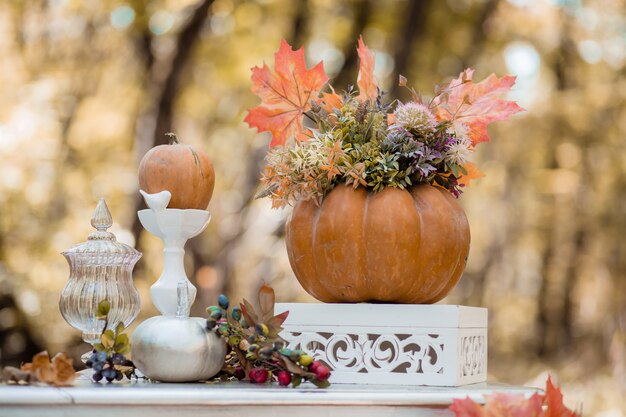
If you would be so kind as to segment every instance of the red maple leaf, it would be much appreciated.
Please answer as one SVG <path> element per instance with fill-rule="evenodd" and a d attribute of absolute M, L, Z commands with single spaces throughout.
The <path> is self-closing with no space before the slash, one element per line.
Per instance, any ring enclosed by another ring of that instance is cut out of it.
<path fill-rule="evenodd" d="M 517 103 L 498 98 L 503 94 L 509 91 L 515 83 L 516 76 L 506 76 L 499 78 L 492 74 L 482 81 L 476 84 L 472 81 L 473 69 L 466 69 L 460 76 L 443 89 L 433 102 L 436 107 L 436 115 L 441 120 L 451 121 L 457 130 L 467 134 L 473 145 L 489 140 L 486 128 L 488 124 L 498 120 L 506 120 L 509 116 L 524 110 Z"/>
<path fill-rule="evenodd" d="M 306 69 L 303 47 L 294 52 L 290 45 L 283 39 L 280 47 L 275 56 L 275 70 L 271 71 L 265 63 L 262 68 L 256 67 L 252 68 L 252 90 L 261 100 L 261 104 L 249 110 L 245 121 L 251 127 L 256 127 L 259 132 L 268 131 L 272 133 L 271 147 L 284 144 L 291 137 L 302 139 L 304 113 L 310 109 L 310 100 L 318 100 L 319 93 L 328 80 L 323 68 L 323 62 L 319 62 L 313 69 Z"/>
<path fill-rule="evenodd" d="M 378 97 L 377 84 L 374 75 L 375 59 L 374 55 L 365 44 L 361 35 L 358 41 L 358 46 L 357 51 L 360 62 L 358 79 L 357 83 L 359 88 L 359 94 L 358 99 L 362 101 L 368 99 L 374 100 Z"/>

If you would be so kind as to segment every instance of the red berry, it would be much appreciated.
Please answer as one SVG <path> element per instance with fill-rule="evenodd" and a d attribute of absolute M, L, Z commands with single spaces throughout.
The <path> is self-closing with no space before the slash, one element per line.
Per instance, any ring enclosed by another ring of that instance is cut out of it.
<path fill-rule="evenodd" d="M 282 370 L 277 373 L 277 378 L 280 386 L 288 386 L 291 382 L 292 380 L 291 373 L 285 370 Z"/>
<path fill-rule="evenodd" d="M 330 372 L 329 368 L 322 364 L 320 364 L 315 368 L 314 372 L 316 376 L 317 380 L 324 381 L 328 379 L 330 375 Z"/>
<path fill-rule="evenodd" d="M 256 383 L 264 383 L 268 380 L 269 376 L 268 372 L 265 368 L 259 367 L 250 370 L 249 375 L 250 381 Z"/>
<path fill-rule="evenodd" d="M 243 380 L 245 377 L 245 371 L 242 366 L 237 366 L 239 367 L 236 367 L 233 375 L 239 380 Z"/>
<path fill-rule="evenodd" d="M 322 362 L 318 361 L 313 361 L 309 366 L 309 371 L 314 373 L 315 371 L 318 367 L 323 365 Z"/>

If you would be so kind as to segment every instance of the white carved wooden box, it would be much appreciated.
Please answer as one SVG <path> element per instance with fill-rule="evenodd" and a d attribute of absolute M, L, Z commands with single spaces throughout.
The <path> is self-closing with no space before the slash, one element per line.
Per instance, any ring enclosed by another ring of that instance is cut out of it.
<path fill-rule="evenodd" d="M 277 303 L 276 314 L 289 310 L 289 315 L 283 326 L 285 330 L 280 334 L 288 343 L 289 349 L 302 349 L 311 354 L 315 359 L 323 361 L 332 368 L 331 383 L 341 383 L 446 386 L 458 386 L 486 381 L 487 369 L 487 309 L 453 305 L 337 304 L 305 303 Z"/>

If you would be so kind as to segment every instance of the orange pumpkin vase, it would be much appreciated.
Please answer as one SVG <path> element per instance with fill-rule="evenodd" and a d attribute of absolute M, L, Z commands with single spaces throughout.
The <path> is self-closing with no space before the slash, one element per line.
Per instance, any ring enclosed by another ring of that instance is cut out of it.
<path fill-rule="evenodd" d="M 150 194 L 157 193 L 166 190 L 172 194 L 168 207 L 180 209 L 195 209 L 206 210 L 212 196 L 215 182 L 215 175 L 213 165 L 205 153 L 189 145 L 180 144 L 175 135 L 170 134 L 170 144 L 156 146 L 148 151 L 141 160 L 139 168 L 139 178 L 140 188 Z"/>
<path fill-rule="evenodd" d="M 362 188 L 354 189 L 345 185 L 336 186 L 324 199 L 320 207 L 310 200 L 297 203 L 286 226 L 286 242 L 290 263 L 299 282 L 308 293 L 323 302 L 372 302 L 428 304 L 439 301 L 454 288 L 465 268 L 470 242 L 469 225 L 465 214 L 458 202 L 448 191 L 421 183 L 406 190 L 388 187 L 377 193 L 369 192 Z"/>

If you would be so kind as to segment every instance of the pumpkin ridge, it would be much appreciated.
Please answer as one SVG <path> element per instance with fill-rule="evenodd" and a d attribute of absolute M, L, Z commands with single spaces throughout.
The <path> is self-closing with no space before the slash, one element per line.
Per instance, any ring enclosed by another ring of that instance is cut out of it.
<path fill-rule="evenodd" d="M 150 153 L 148 158 L 145 158 L 145 167 L 148 171 L 149 170 L 153 169 L 152 166 L 154 164 L 153 160 L 154 154 L 153 150 L 149 150 Z M 146 185 L 146 190 L 143 190 L 149 193 L 152 188 L 156 186 L 156 184 L 154 184 L 153 177 L 151 176 L 145 176 L 144 181 L 145 179 Z M 158 166 L 155 168 L 154 169 L 158 169 Z"/>
<path fill-rule="evenodd" d="M 456 224 L 459 235 L 461 234 L 465 235 L 464 229 L 467 229 L 467 254 L 464 249 L 465 245 L 457 238 L 457 244 L 459 245 L 459 249 L 457 263 L 450 281 L 446 286 L 444 290 L 447 293 L 454 288 L 460 279 L 465 269 L 467 258 L 469 254 L 469 248 L 471 241 L 471 236 L 469 228 L 469 223 L 466 215 L 459 203 L 448 198 L 447 200 L 449 204 L 455 212 L 462 216 L 464 220 L 463 224 L 457 222 Z M 460 267 L 460 272 L 456 272 Z M 457 221 L 459 218 L 456 215 Z"/>
<path fill-rule="evenodd" d="M 465 254 L 464 246 L 460 239 L 455 239 L 458 254 L 456 258 L 457 260 L 455 266 L 447 280 L 445 285 L 439 290 L 435 292 L 426 302 L 429 303 L 434 303 L 439 301 L 449 294 L 457 284 L 464 272 L 466 261 L 463 260 L 464 256 L 466 259 L 469 252 L 469 242 L 468 245 L 467 254 Z M 456 205 L 448 198 L 444 194 L 442 196 L 451 209 L 456 214 L 462 214 L 465 220 L 465 223 L 468 224 L 465 213 L 458 203 Z M 455 227 L 456 235 L 464 234 L 462 230 L 466 228 L 457 222 L 455 222 Z M 469 236 L 469 227 L 467 227 L 468 235 L 471 241 L 471 236 Z"/>
<path fill-rule="evenodd" d="M 311 252 L 313 268 L 315 273 L 315 277 L 319 277 L 318 268 L 318 264 L 316 255 L 317 235 L 317 230 L 318 222 L 321 212 L 323 209 L 325 200 L 323 200 L 321 204 L 315 211 L 313 219 L 312 230 L 311 229 L 312 242 L 311 246 L 312 250 Z M 329 291 L 326 285 L 326 280 L 319 280 L 318 282 L 325 292 L 333 294 L 333 292 Z"/>
<path fill-rule="evenodd" d="M 451 270 L 445 270 L 446 274 L 437 280 L 431 280 L 430 284 L 427 289 L 428 298 L 424 302 L 433 303 L 429 300 L 435 299 L 431 294 L 439 294 L 447 288 L 448 284 L 451 279 L 456 268 L 456 262 L 454 266 Z M 445 193 L 449 192 L 439 188 L 433 188 L 436 197 L 434 197 L 437 201 L 438 206 L 442 204 L 442 200 L 446 202 L 444 203 L 449 209 L 449 213 L 457 214 L 457 207 L 453 207 L 450 202 Z M 453 237 L 449 241 L 454 245 L 452 249 L 459 247 L 459 241 L 458 237 L 459 231 L 455 226 L 452 233 Z M 455 222 L 446 221 L 446 230 L 449 230 Z M 455 251 L 451 250 L 449 251 L 453 253 Z M 447 244 L 446 247 L 450 249 Z M 440 214 L 441 210 L 437 213 Z"/>
<path fill-rule="evenodd" d="M 446 289 L 454 275 L 458 262 L 458 254 L 456 257 L 457 260 L 454 265 L 454 268 L 446 275 L 445 279 L 441 282 L 440 286 L 429 290 L 429 293 L 438 295 Z M 457 222 L 455 221 L 453 222 L 449 222 L 450 227 L 454 226 L 454 230 L 453 232 L 454 238 L 450 240 L 453 245 L 453 250 L 450 250 L 452 253 L 460 251 L 460 242 L 458 236 L 460 233 Z M 450 201 L 444 193 L 448 193 L 449 192 L 441 189 L 437 189 L 438 193 L 437 199 L 445 201 L 445 205 L 450 208 L 450 212 L 456 214 L 458 209 L 452 205 Z M 433 299 L 437 297 L 429 297 L 429 299 Z"/>
<path fill-rule="evenodd" d="M 408 300 L 412 302 L 422 302 L 421 297 L 417 297 L 413 294 L 419 293 L 419 289 L 424 286 L 423 285 L 424 278 L 421 270 L 421 268 L 407 293 Z M 423 235 L 422 231 L 424 224 L 422 213 L 418 205 L 417 196 L 412 192 L 415 188 L 413 187 L 409 193 L 411 197 L 413 202 L 413 206 L 416 212 L 419 223 L 419 227 L 417 231 L 419 234 L 417 241 L 420 248 L 422 242 L 421 240 Z M 415 253 L 419 253 L 419 248 L 417 248 Z"/>
<path fill-rule="evenodd" d="M 189 146 L 189 150 L 190 150 L 194 159 L 194 161 L 195 165 L 199 168 L 201 176 L 204 177 L 204 172 L 201 165 L 199 157 L 197 153 L 193 148 L 192 146 Z"/>
<path fill-rule="evenodd" d="M 361 222 L 361 240 L 363 248 L 365 264 L 367 264 L 369 257 L 369 246 L 366 234 L 366 227 L 369 214 L 369 204 L 371 196 L 371 192 L 367 192 L 365 200 L 363 215 Z M 363 272 L 363 284 L 362 289 L 366 295 L 366 299 L 372 299 L 370 288 L 370 268 L 366 268 Z"/>

